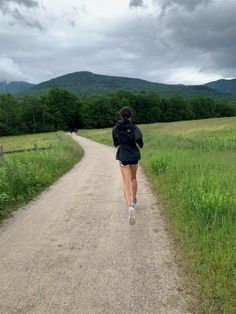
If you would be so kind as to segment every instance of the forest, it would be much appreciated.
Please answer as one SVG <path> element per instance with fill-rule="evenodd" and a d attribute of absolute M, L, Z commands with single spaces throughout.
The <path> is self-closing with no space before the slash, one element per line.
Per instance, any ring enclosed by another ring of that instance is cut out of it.
<path fill-rule="evenodd" d="M 157 93 L 143 91 L 136 93 L 122 90 L 118 90 L 106 95 L 91 95 L 84 97 L 78 97 L 66 90 L 58 88 L 53 88 L 40 97 L 29 95 L 19 98 L 10 94 L 0 94 L 0 136 L 33 133 L 46 132 L 84 128 L 103 128 L 112 126 L 119 118 L 119 111 L 122 107 L 127 106 L 131 107 L 134 113 L 133 121 L 138 124 L 143 123 L 165 122 L 185 120 L 192 120 L 219 117 L 236 116 L 236 102 L 232 100 L 218 99 L 213 99 L 209 97 L 197 96 L 190 98 L 186 98 L 177 94 L 170 97 L 160 97 Z"/>

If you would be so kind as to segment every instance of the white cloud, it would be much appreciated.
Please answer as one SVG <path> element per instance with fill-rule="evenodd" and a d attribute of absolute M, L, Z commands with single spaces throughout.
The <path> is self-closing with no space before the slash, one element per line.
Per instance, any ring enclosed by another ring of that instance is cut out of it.
<path fill-rule="evenodd" d="M 14 62 L 12 59 L 5 57 L 0 57 L 0 80 L 5 80 L 9 81 L 18 80 L 28 80 L 29 78 L 23 72 L 20 66 L 15 63 Z"/>
<path fill-rule="evenodd" d="M 169 79 L 166 80 L 166 83 L 171 84 L 176 84 L 180 82 L 182 83 L 180 84 L 192 85 L 196 85 L 201 84 L 205 82 L 214 81 L 222 78 L 224 77 L 213 72 L 204 72 L 204 73 L 200 71 L 194 67 L 188 67 L 186 68 L 176 69 L 176 71 L 171 71 L 169 78 Z"/>

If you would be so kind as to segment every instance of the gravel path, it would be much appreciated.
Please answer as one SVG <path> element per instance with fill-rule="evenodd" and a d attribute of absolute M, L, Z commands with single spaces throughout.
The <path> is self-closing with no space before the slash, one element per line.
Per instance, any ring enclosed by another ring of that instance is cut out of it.
<path fill-rule="evenodd" d="M 104 145 L 73 135 L 74 139 L 79 141 L 86 153 L 82 161 L 34 200 L 14 214 L 0 229 L 0 313 L 34 313 L 51 314 L 72 313 L 79 314 L 112 313 L 127 314 L 132 313 L 187 314 L 187 302 L 181 286 L 181 281 L 164 223 L 158 205 L 148 182 L 141 169 L 139 169 L 139 185 L 137 223 L 133 227 L 128 224 L 122 186 L 122 181 L 118 165 L 115 159 L 115 150 Z"/>

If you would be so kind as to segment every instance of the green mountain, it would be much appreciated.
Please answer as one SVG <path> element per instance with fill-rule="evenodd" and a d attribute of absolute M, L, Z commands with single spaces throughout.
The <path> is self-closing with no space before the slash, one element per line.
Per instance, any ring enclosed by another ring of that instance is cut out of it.
<path fill-rule="evenodd" d="M 206 84 L 204 85 L 207 86 L 213 89 L 223 93 L 234 94 L 236 94 L 236 79 L 227 80 L 223 79 L 219 79 L 221 80 L 214 81 Z"/>
<path fill-rule="evenodd" d="M 0 93 L 10 93 L 15 94 L 17 93 L 26 91 L 30 89 L 30 88 L 35 85 L 33 84 L 22 81 L 10 81 L 12 82 L 4 81 L 0 81 Z"/>
<path fill-rule="evenodd" d="M 186 97 L 190 97 L 196 95 L 208 96 L 221 98 L 226 96 L 223 93 L 213 90 L 209 87 L 204 85 L 171 85 L 151 82 L 140 79 L 123 77 L 102 75 L 92 73 L 90 72 L 82 71 L 61 76 L 33 86 L 29 92 L 31 94 L 40 95 L 46 92 L 50 88 L 63 88 L 79 96 L 83 96 L 91 94 L 98 94 L 105 95 L 115 90 L 120 89 L 136 92 L 141 91 L 149 91 L 155 92 L 162 96 L 167 96 L 178 93 Z"/>

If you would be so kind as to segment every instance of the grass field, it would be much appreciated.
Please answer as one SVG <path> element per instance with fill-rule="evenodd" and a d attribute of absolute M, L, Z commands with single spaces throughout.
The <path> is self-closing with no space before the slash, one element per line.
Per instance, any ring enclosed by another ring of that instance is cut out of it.
<path fill-rule="evenodd" d="M 19 136 L 0 137 L 0 145 L 3 145 L 4 150 L 31 148 L 33 144 L 38 144 L 39 147 L 48 147 L 49 143 L 53 145 L 52 149 L 41 151 L 19 153 L 8 155 L 4 155 L 4 161 L 0 161 L 0 221 L 8 216 L 11 211 L 15 209 L 21 204 L 28 201 L 52 183 L 59 177 L 72 168 L 74 164 L 78 162 L 81 158 L 83 153 L 79 145 L 66 135 L 60 131 L 60 139 L 59 141 L 57 133 L 50 133 Z"/>
<path fill-rule="evenodd" d="M 0 145 L 2 145 L 5 151 L 12 150 L 20 149 L 33 148 L 34 144 L 37 144 L 39 148 L 40 147 L 48 147 L 49 144 L 54 144 L 58 141 L 58 137 L 63 135 L 63 132 L 57 132 L 59 133 L 51 132 L 52 133 L 31 134 L 15 136 L 10 136 L 0 137 Z"/>
<path fill-rule="evenodd" d="M 236 117 L 232 118 L 227 118 L 143 125 L 140 126 L 144 135 L 145 146 L 142 152 L 142 166 L 152 182 L 156 190 L 160 196 L 176 238 L 180 240 L 181 246 L 188 257 L 188 266 L 190 273 L 199 285 L 199 313 L 223 313 L 231 314 L 236 313 Z M 101 130 L 90 130 L 80 131 L 80 134 L 107 144 L 112 144 L 111 137 L 111 128 Z"/>

